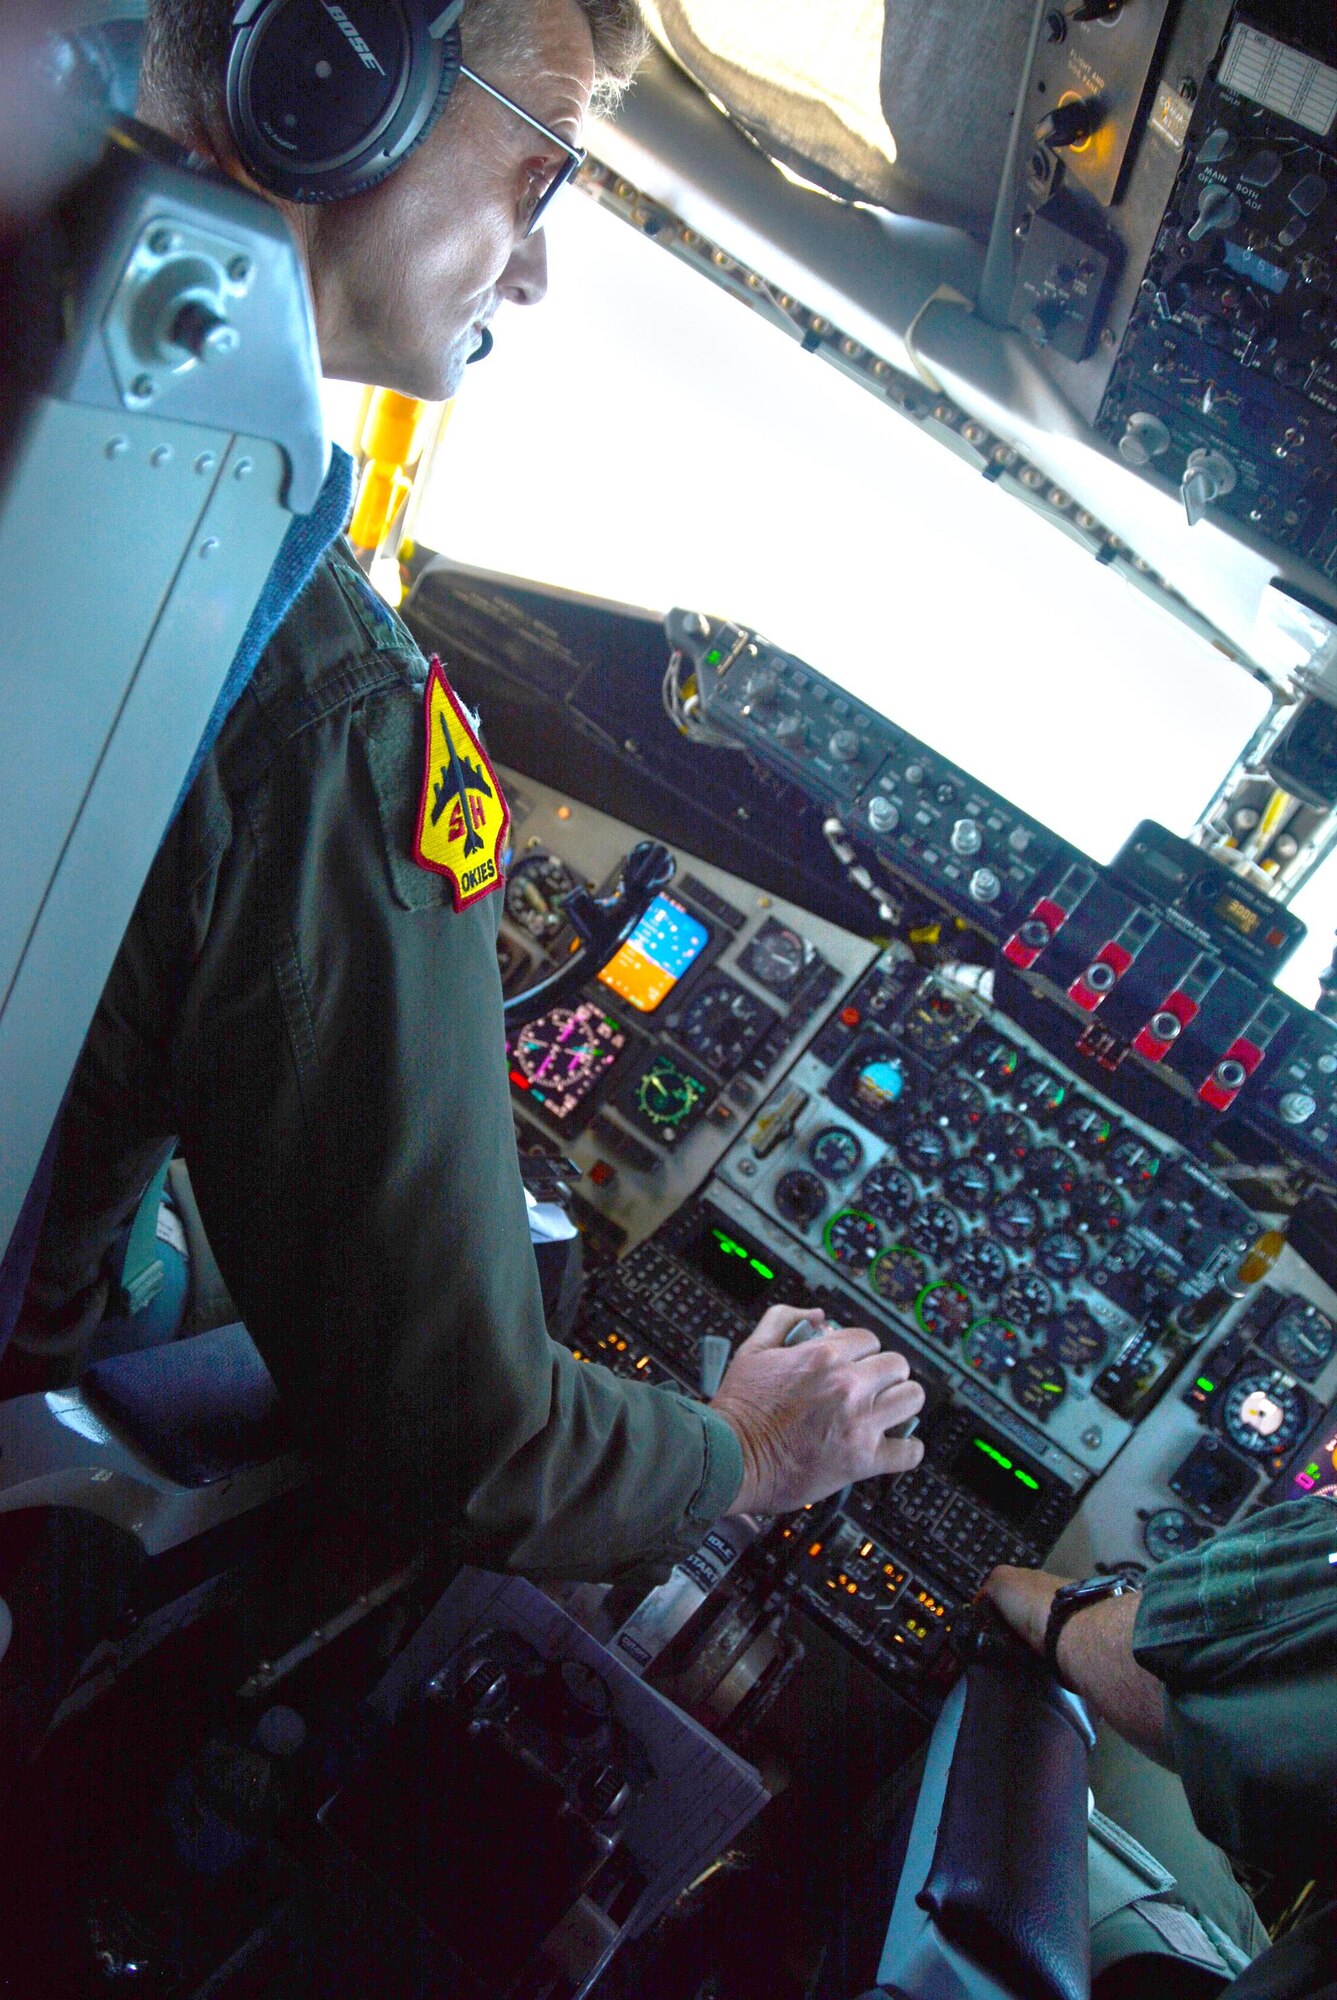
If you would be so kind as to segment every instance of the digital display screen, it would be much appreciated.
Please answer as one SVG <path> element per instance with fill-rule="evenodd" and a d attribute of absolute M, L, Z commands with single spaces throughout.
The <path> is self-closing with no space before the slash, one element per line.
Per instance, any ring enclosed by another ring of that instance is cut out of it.
<path fill-rule="evenodd" d="M 1259 929 L 1262 919 L 1259 913 L 1234 896 L 1225 893 L 1218 901 L 1215 907 L 1215 914 L 1243 936 L 1251 936 Z"/>
<path fill-rule="evenodd" d="M 627 1046 L 627 1032 L 600 1008 L 586 1001 L 570 1006 L 558 1006 L 507 1037 L 508 1075 L 514 1089 L 526 1095 L 558 1124 L 567 1124 L 586 1102 Z"/>
<path fill-rule="evenodd" d="M 1337 1503 L 1337 1419 L 1330 1417 L 1322 1431 L 1318 1433 L 1292 1474 L 1281 1497 L 1291 1499 L 1318 1496 Z"/>
<path fill-rule="evenodd" d="M 716 1211 L 707 1210 L 686 1255 L 707 1280 L 742 1307 L 760 1314 L 769 1304 L 797 1301 L 802 1287 L 792 1270 L 765 1247 Z"/>
<path fill-rule="evenodd" d="M 710 931 L 672 898 L 661 893 L 654 898 L 625 944 L 599 974 L 599 980 L 641 1014 L 656 1010 L 709 943 Z"/>
<path fill-rule="evenodd" d="M 952 1476 L 1001 1517 L 1015 1524 L 1023 1523 L 1044 1495 L 1045 1489 L 1040 1479 L 1014 1451 L 982 1433 L 972 1433 L 957 1454 L 951 1466 Z"/>

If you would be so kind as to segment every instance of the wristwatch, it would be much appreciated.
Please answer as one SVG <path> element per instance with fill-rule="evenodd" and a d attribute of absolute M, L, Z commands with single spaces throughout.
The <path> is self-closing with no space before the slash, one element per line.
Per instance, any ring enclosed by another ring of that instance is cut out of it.
<path fill-rule="evenodd" d="M 1066 1686 L 1058 1666 L 1057 1651 L 1060 1635 L 1068 1619 L 1077 1611 L 1087 1606 L 1138 1589 L 1138 1579 L 1124 1570 L 1110 1573 L 1068 1583 L 1060 1587 L 1052 1599 L 1044 1634 L 1043 1655 L 1047 1664 L 1061 1684 Z"/>

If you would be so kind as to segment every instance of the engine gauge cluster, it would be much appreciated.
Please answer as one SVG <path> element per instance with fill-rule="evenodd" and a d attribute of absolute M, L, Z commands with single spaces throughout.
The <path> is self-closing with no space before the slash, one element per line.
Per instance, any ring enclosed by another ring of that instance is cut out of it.
<path fill-rule="evenodd" d="M 878 1299 L 1010 1407 L 1063 1440 L 1063 1448 L 1098 1470 L 1129 1433 L 1115 1394 L 1101 1392 L 1141 1339 L 1143 1376 L 1161 1367 L 1154 1326 L 1169 1322 L 1180 1298 L 1200 1299 L 1245 1210 L 1224 1192 L 1186 1179 L 1172 1147 L 1112 1111 L 977 1001 L 973 1031 L 963 1026 L 971 1008 L 930 974 L 878 1010 L 874 1027 L 856 1004 L 844 1038 L 833 1028 L 791 1074 L 803 1104 L 784 1147 L 772 1147 L 773 1107 L 759 1113 L 760 1152 L 745 1131 L 724 1162 L 735 1186 Z M 1281 1331 L 1285 1358 L 1315 1334 Z M 1215 1220 L 1195 1239 L 1197 1211 Z M 1240 1422 L 1266 1414 L 1250 1403 Z"/>

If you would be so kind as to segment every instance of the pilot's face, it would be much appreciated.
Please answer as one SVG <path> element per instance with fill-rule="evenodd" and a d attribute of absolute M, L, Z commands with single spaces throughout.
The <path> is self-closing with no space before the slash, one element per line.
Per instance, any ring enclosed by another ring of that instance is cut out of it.
<path fill-rule="evenodd" d="M 564 157 L 532 128 L 462 76 L 440 121 L 415 153 L 381 185 L 359 198 L 301 212 L 324 370 L 330 375 L 372 383 L 431 401 L 453 396 L 482 331 L 502 303 L 536 304 L 547 291 L 546 247 L 542 232 L 524 236 L 533 200 Z M 590 30 L 575 0 L 537 0 L 527 12 L 531 52 L 526 60 L 500 64 L 474 59 L 466 35 L 464 61 L 543 124 L 576 145 L 592 91 L 594 60 Z"/>

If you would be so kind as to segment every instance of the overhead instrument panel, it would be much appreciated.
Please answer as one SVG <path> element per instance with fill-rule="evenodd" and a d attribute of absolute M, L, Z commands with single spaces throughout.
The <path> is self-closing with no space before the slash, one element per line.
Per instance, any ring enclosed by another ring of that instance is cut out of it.
<path fill-rule="evenodd" d="M 1127 465 L 1180 493 L 1191 522 L 1206 517 L 1240 523 L 1337 579 L 1337 478 L 1331 438 L 1337 376 L 1332 340 L 1337 307 L 1333 255 L 1337 226 L 1337 53 L 1330 13 L 1312 8 L 1309 47 L 1279 41 L 1261 11 L 1241 6 L 1192 111 L 1179 171 L 1096 423 Z"/>
<path fill-rule="evenodd" d="M 653 1230 L 709 1171 L 764 1091 L 841 1002 L 874 957 L 873 947 L 713 866 L 680 854 L 676 876 L 651 902 L 623 947 L 575 998 L 509 1034 L 506 1051 L 513 1098 L 526 1147 L 571 1156 L 582 1171 L 576 1206 L 609 1255 Z M 535 984 L 563 966 L 578 943 L 564 913 L 564 899 L 578 884 L 606 892 L 639 831 L 522 777 L 503 773 L 516 839 L 501 915 L 499 950 L 508 992 Z"/>

